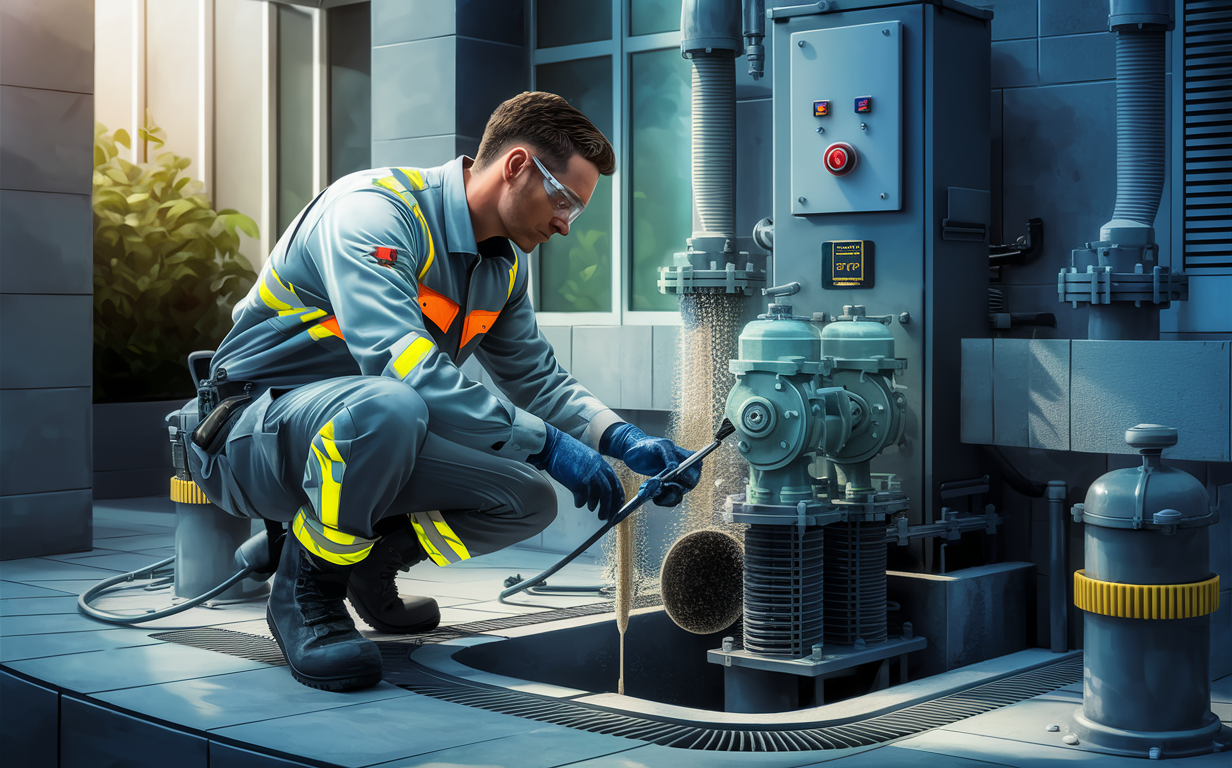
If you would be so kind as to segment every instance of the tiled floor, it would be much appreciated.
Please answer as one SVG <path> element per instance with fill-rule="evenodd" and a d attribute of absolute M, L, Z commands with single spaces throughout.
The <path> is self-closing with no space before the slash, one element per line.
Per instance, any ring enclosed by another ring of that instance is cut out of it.
<path fill-rule="evenodd" d="M 361 692 L 339 694 L 317 691 L 295 683 L 286 669 L 158 640 L 149 635 L 181 627 L 212 626 L 268 636 L 261 603 L 203 607 L 136 627 L 109 626 L 77 614 L 76 596 L 103 578 L 150 564 L 173 553 L 174 517 L 165 499 L 134 499 L 96 504 L 94 551 L 0 563 L 0 713 L 5 743 L 0 748 L 6 765 L 71 767 L 100 765 L 265 768 L 322 765 L 392 768 L 459 766 L 625 768 L 743 767 L 786 768 L 820 765 L 859 768 L 928 766 L 1033 768 L 1063 764 L 1128 767 L 1141 761 L 1093 754 L 1064 745 L 1040 723 L 1062 718 L 1082 703 L 1078 685 L 880 747 L 807 753 L 756 754 L 691 752 L 512 717 L 421 696 L 386 683 Z M 516 596 L 512 606 L 495 600 L 509 574 L 532 575 L 556 562 L 557 554 L 513 549 L 442 569 L 425 562 L 401 578 L 402 592 L 435 596 L 446 625 L 595 602 L 591 597 Z M 129 587 L 95 604 L 117 612 L 167 605 L 171 592 Z M 600 584 L 600 567 L 577 562 L 552 580 L 562 584 Z M 1232 719 L 1232 677 L 1213 686 L 1213 709 L 1226 723 Z M 1197 768 L 1232 766 L 1232 756 L 1221 754 L 1173 762 Z"/>

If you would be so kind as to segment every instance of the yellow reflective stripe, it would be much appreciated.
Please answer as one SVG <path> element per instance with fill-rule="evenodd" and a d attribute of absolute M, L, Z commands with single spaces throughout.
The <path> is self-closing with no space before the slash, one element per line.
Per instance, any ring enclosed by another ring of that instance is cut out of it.
<path fill-rule="evenodd" d="M 419 170 L 408 168 L 402 168 L 401 170 L 405 173 L 410 181 L 414 191 L 419 191 L 423 189 L 427 186 Z"/>
<path fill-rule="evenodd" d="M 293 308 L 289 304 L 277 298 L 270 289 L 264 278 L 259 285 L 259 294 L 261 298 L 269 308 L 278 311 L 289 310 Z"/>
<path fill-rule="evenodd" d="M 470 553 L 457 535 L 446 522 L 439 511 L 411 513 L 410 517 L 413 527 L 430 558 L 439 566 L 443 566 L 471 558 Z"/>
<path fill-rule="evenodd" d="M 409 206 L 414 206 L 414 202 L 407 198 L 408 191 L 405 188 L 395 177 L 391 176 L 374 181 L 375 184 L 392 192 L 405 202 Z"/>
<path fill-rule="evenodd" d="M 443 519 L 436 519 L 439 515 L 439 513 L 428 513 L 432 518 L 438 532 L 453 551 L 463 560 L 471 557 L 466 547 Z"/>
<path fill-rule="evenodd" d="M 511 296 L 512 290 L 514 286 L 518 267 L 518 260 L 515 253 L 515 257 L 513 265 L 509 271 L 509 288 L 507 294 L 507 301 Z"/>
<path fill-rule="evenodd" d="M 405 379 L 433 348 L 432 342 L 424 337 L 417 337 L 394 361 L 393 366 L 398 378 Z"/>
<path fill-rule="evenodd" d="M 322 523 L 327 526 L 326 531 L 331 527 L 337 528 L 340 505 L 341 485 L 341 476 L 345 471 L 345 464 L 334 440 L 334 422 L 331 420 L 322 427 L 312 442 L 311 446 L 321 468 L 318 510 Z M 334 461 L 339 463 L 339 479 L 334 478 Z M 354 542 L 334 540 L 338 543 L 346 544 Z"/>
<path fill-rule="evenodd" d="M 309 552 L 330 562 L 341 565 L 347 565 L 360 562 L 369 554 L 375 542 L 357 537 L 348 537 L 359 543 L 348 545 L 336 545 L 331 543 L 330 528 L 318 529 L 301 509 L 292 523 L 291 529 L 294 536 Z M 340 536 L 347 536 L 338 531 L 333 531 Z"/>
<path fill-rule="evenodd" d="M 412 214 L 417 218 L 423 228 L 427 242 L 428 248 L 426 261 L 417 276 L 418 280 L 422 281 L 434 261 L 434 247 L 432 234 L 422 213 L 418 205 L 412 205 Z"/>
<path fill-rule="evenodd" d="M 415 200 L 401 183 L 393 175 L 373 181 L 375 184 L 392 192 L 411 208 L 412 213 L 422 226 L 427 240 L 427 257 L 417 276 L 417 280 L 422 280 L 434 261 L 434 246 L 431 232 L 425 218 Z M 417 171 L 413 172 L 404 168 L 413 183 L 423 183 L 422 178 Z"/>
<path fill-rule="evenodd" d="M 429 558 L 438 566 L 443 567 L 449 564 L 450 560 L 443 556 L 437 549 L 432 542 L 421 524 L 411 515 L 412 525 L 420 542 Z"/>
<path fill-rule="evenodd" d="M 283 282 L 275 270 L 271 267 L 268 273 L 263 276 L 258 287 L 259 296 L 266 305 L 280 316 L 298 315 L 301 322 L 306 323 L 326 315 L 326 311 L 313 307 L 305 307 L 291 285 Z M 269 281 L 271 276 L 275 284 L 271 285 Z"/>

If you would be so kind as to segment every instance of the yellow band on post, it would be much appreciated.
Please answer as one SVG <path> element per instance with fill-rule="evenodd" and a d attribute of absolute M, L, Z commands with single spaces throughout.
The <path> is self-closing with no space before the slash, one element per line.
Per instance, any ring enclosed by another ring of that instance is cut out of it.
<path fill-rule="evenodd" d="M 1213 613 L 1219 609 L 1220 579 L 1218 575 L 1202 582 L 1171 585 L 1145 585 L 1125 584 L 1101 581 L 1086 576 L 1084 570 L 1077 570 L 1074 575 L 1075 604 L 1078 608 L 1095 614 L 1134 619 L 1179 619 L 1205 616 Z"/>
<path fill-rule="evenodd" d="M 170 485 L 170 497 L 173 502 L 204 505 L 213 503 L 205 495 L 203 491 L 192 480 L 184 481 L 172 475 Z"/>

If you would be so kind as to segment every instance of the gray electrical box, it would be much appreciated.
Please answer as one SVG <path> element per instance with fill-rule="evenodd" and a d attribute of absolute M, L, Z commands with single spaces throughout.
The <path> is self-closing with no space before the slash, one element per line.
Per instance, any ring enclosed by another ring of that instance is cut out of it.
<path fill-rule="evenodd" d="M 846 0 L 842 3 L 803 4 L 798 0 L 767 2 L 773 37 L 774 285 L 798 281 L 803 289 L 790 300 L 797 315 L 842 314 L 844 305 L 864 305 L 869 315 L 890 316 L 896 354 L 909 362 L 894 378 L 908 408 L 904 438 L 873 461 L 873 471 L 897 474 L 911 502 L 910 523 L 940 518 L 941 484 L 980 477 L 982 469 L 975 447 L 960 443 L 959 375 L 961 370 L 961 339 L 988 337 L 988 191 L 990 187 L 990 87 L 991 12 L 952 0 Z M 854 148 L 857 164 L 843 175 L 826 168 L 825 150 L 838 142 Z"/>
<path fill-rule="evenodd" d="M 792 164 L 791 168 L 792 214 L 801 215 L 821 213 L 899 210 L 902 206 L 902 23 L 894 21 L 797 32 L 790 36 L 791 73 L 790 92 Z"/>

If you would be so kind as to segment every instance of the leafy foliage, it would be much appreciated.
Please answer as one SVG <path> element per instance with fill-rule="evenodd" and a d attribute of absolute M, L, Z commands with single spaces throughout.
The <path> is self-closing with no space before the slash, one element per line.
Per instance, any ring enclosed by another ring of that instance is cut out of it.
<path fill-rule="evenodd" d="M 216 348 L 231 327 L 230 310 L 255 282 L 256 274 L 239 251 L 239 232 L 258 239 L 258 228 L 252 219 L 232 209 L 215 211 L 200 182 L 183 173 L 192 160 L 165 151 L 152 163 L 132 163 L 120 157 L 117 145 L 130 148 L 130 137 L 122 128 L 112 133 L 96 121 L 93 176 L 94 394 L 95 402 L 150 400 L 193 396 L 186 356 L 194 350 Z M 163 147 L 166 134 L 147 118 L 147 127 L 139 131 L 139 138 L 154 149 Z"/>
<path fill-rule="evenodd" d="M 601 251 L 597 246 L 601 240 L 608 237 L 608 232 L 596 228 L 577 232 L 572 235 L 574 243 L 568 250 L 566 271 L 569 276 L 557 290 L 568 303 L 570 311 L 587 312 L 610 310 L 611 298 L 611 280 L 593 279 L 598 270 L 602 276 L 610 275 L 610 245 Z"/>

